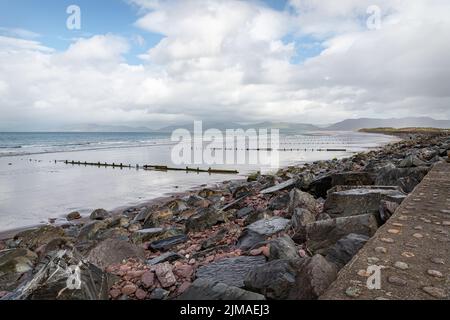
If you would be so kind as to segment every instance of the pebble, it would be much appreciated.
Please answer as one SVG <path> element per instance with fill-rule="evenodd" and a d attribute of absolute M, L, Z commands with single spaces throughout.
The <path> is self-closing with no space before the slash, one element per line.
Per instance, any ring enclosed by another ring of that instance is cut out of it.
<path fill-rule="evenodd" d="M 428 287 L 423 287 L 422 290 L 433 297 L 438 298 L 447 298 L 446 290 L 442 289 L 442 288 L 427 286 Z"/>
<path fill-rule="evenodd" d="M 249 254 L 252 256 L 257 256 L 261 255 L 263 250 L 262 251 L 262 246 L 261 248 L 255 249 L 250 251 Z"/>
<path fill-rule="evenodd" d="M 413 237 L 420 239 L 423 238 L 423 235 L 419 233 L 415 233 L 414 235 L 413 233 Z"/>
<path fill-rule="evenodd" d="M 345 293 L 347 296 L 355 298 L 360 296 L 361 292 L 361 290 L 359 288 L 355 287 L 350 287 L 346 289 Z"/>
<path fill-rule="evenodd" d="M 155 274 L 154 273 L 150 271 L 147 271 L 142 275 L 141 280 L 145 287 L 148 288 L 154 285 Z"/>
<path fill-rule="evenodd" d="M 435 257 L 437 258 L 433 258 L 429 259 L 432 260 L 430 261 L 436 264 L 444 265 L 445 263 L 444 259 L 440 258 Z"/>
<path fill-rule="evenodd" d="M 391 238 L 381 238 L 381 242 L 382 241 L 386 243 L 394 243 L 395 241 Z"/>
<path fill-rule="evenodd" d="M 367 260 L 369 264 L 375 264 L 380 261 L 380 259 L 376 257 L 368 257 Z"/>
<path fill-rule="evenodd" d="M 403 227 L 404 225 L 400 223 L 393 223 L 393 226 L 398 227 Z"/>
<path fill-rule="evenodd" d="M 387 253 L 387 249 L 383 247 L 377 247 L 373 250 L 375 250 L 375 252 L 380 253 L 385 253 L 383 254 Z"/>
<path fill-rule="evenodd" d="M 388 282 L 395 285 L 400 286 L 405 286 L 407 285 L 407 281 L 399 277 L 395 276 L 392 276 L 388 277 Z"/>
<path fill-rule="evenodd" d="M 159 264 L 155 266 L 155 272 L 156 276 L 161 284 L 162 287 L 165 288 L 171 287 L 173 285 L 177 282 L 175 277 L 172 271 L 172 267 L 170 263 L 166 262 L 166 263 Z"/>
<path fill-rule="evenodd" d="M 404 252 L 403 251 L 402 256 L 407 258 L 411 258 L 415 256 L 414 253 L 410 252 Z"/>
<path fill-rule="evenodd" d="M 363 277 L 369 277 L 371 274 L 366 271 L 368 270 L 362 270 L 364 269 L 360 270 L 356 273 L 360 276 Z"/>
<path fill-rule="evenodd" d="M 126 295 L 130 295 L 135 293 L 137 289 L 136 285 L 132 284 L 128 284 L 130 285 L 125 285 L 121 290 L 122 294 Z"/>
<path fill-rule="evenodd" d="M 400 230 L 396 229 L 389 229 L 388 232 L 392 234 L 399 234 L 400 232 Z"/>
<path fill-rule="evenodd" d="M 413 228 L 416 230 L 423 230 L 423 227 L 421 226 L 417 226 Z"/>
<path fill-rule="evenodd" d="M 427 270 L 427 274 L 434 277 L 441 278 L 443 277 L 443 275 L 440 271 L 429 269 L 431 270 Z"/>
<path fill-rule="evenodd" d="M 407 270 L 409 268 L 408 264 L 407 264 L 403 262 L 398 261 L 396 262 L 395 262 L 394 266 L 398 269 L 403 270 Z"/>
<path fill-rule="evenodd" d="M 138 289 L 135 294 L 136 298 L 140 300 L 144 300 L 147 296 L 147 292 L 141 289 Z"/>
<path fill-rule="evenodd" d="M 121 290 L 117 289 L 112 289 L 110 292 L 110 296 L 114 299 L 118 298 L 122 293 Z"/>
<path fill-rule="evenodd" d="M 189 264 L 192 265 L 193 265 L 197 262 L 196 261 L 195 259 L 191 259 L 190 261 L 189 259 Z"/>

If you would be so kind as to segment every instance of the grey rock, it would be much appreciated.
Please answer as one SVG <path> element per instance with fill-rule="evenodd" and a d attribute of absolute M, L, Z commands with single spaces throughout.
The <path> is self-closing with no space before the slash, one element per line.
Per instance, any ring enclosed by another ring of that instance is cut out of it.
<path fill-rule="evenodd" d="M 11 291 L 17 287 L 17 283 L 24 273 L 32 271 L 37 261 L 38 257 L 35 253 L 27 249 L 21 248 L 16 249 L 0 251 L 0 291 Z"/>
<path fill-rule="evenodd" d="M 288 236 L 285 236 L 269 241 L 269 261 L 282 259 L 287 260 L 296 260 L 300 258 L 297 249 L 293 240 Z"/>
<path fill-rule="evenodd" d="M 318 204 L 314 197 L 308 193 L 301 191 L 297 189 L 293 189 L 290 193 L 290 200 L 288 208 L 288 212 L 292 215 L 293 214 L 295 209 L 297 208 L 301 208 L 306 209 L 311 212 L 313 213 L 317 212 L 317 208 Z"/>
<path fill-rule="evenodd" d="M 119 264 L 128 259 L 133 258 L 142 261 L 145 259 L 145 254 L 144 249 L 126 241 L 121 240 L 117 239 L 107 239 L 98 244 L 95 248 L 91 250 L 87 258 L 88 261 L 95 265 L 99 268 L 103 270 L 110 265 Z"/>
<path fill-rule="evenodd" d="M 34 229 L 26 230 L 15 235 L 14 239 L 17 243 L 19 247 L 27 248 L 31 250 L 35 250 L 41 246 L 48 244 L 51 241 L 56 238 L 60 238 L 65 236 L 65 232 L 62 228 L 49 225 L 40 227 Z"/>
<path fill-rule="evenodd" d="M 156 265 L 160 263 L 169 262 L 173 262 L 180 259 L 182 259 L 184 258 L 180 255 L 176 253 L 172 252 L 167 252 L 157 257 L 147 261 L 147 264 L 150 265 Z"/>
<path fill-rule="evenodd" d="M 310 210 L 300 208 L 296 208 L 292 216 L 291 220 L 291 224 L 294 230 L 298 233 L 302 231 L 303 231 L 307 224 L 314 223 L 316 220 L 315 215 L 309 211 Z"/>
<path fill-rule="evenodd" d="M 375 234 L 378 228 L 378 223 L 376 217 L 371 214 L 352 216 L 320 221 L 307 225 L 306 229 L 307 247 L 314 252 L 320 253 L 325 249 L 333 245 L 342 238 L 352 233 L 363 235 L 371 237 Z M 293 240 L 296 240 L 295 235 Z"/>
<path fill-rule="evenodd" d="M 201 209 L 195 214 L 188 218 L 186 222 L 186 230 L 189 232 L 199 232 L 211 227 L 221 222 L 224 222 L 224 212 L 222 212 L 213 208 L 204 208 L 206 209 Z"/>
<path fill-rule="evenodd" d="M 289 193 L 285 193 L 275 197 L 270 200 L 268 208 L 271 210 L 278 210 L 287 209 L 289 205 L 290 197 Z"/>
<path fill-rule="evenodd" d="M 236 217 L 239 219 L 245 218 L 247 216 L 253 212 L 254 212 L 254 208 L 252 207 L 246 207 L 241 209 L 236 213 Z"/>
<path fill-rule="evenodd" d="M 168 297 L 170 293 L 170 292 L 161 288 L 156 288 L 151 294 L 149 299 L 152 300 L 166 300 Z"/>
<path fill-rule="evenodd" d="M 400 203 L 406 198 L 406 195 L 394 187 L 375 187 L 365 186 L 357 188 L 347 187 L 336 187 L 330 191 L 327 199 L 324 205 L 324 212 L 328 214 L 332 217 L 337 217 L 357 215 L 372 213 L 378 213 L 381 201 L 384 200 Z"/>
<path fill-rule="evenodd" d="M 368 172 L 340 172 L 338 173 L 334 173 L 329 175 L 323 176 L 313 181 L 310 186 L 310 192 L 317 197 L 321 197 L 326 198 L 328 190 L 338 185 L 355 186 L 374 185 L 374 178 L 372 174 Z"/>
<path fill-rule="evenodd" d="M 107 211 L 103 209 L 96 209 L 91 213 L 90 218 L 92 220 L 104 220 L 110 217 L 110 213 Z"/>
<path fill-rule="evenodd" d="M 265 257 L 261 256 L 252 257 L 248 256 L 242 256 L 238 257 L 224 259 L 199 268 L 196 273 L 196 277 L 200 279 L 207 279 L 216 282 L 224 283 L 228 285 L 242 288 L 244 285 L 244 280 L 249 271 L 255 266 L 262 265 L 266 263 Z"/>
<path fill-rule="evenodd" d="M 107 223 L 103 221 L 92 221 L 81 228 L 78 236 L 78 240 L 81 241 L 95 240 L 99 238 L 98 236 L 100 232 L 106 229 L 107 227 Z"/>
<path fill-rule="evenodd" d="M 210 237 L 202 242 L 201 245 L 201 249 L 204 250 L 209 249 L 215 246 L 216 246 L 217 243 L 224 239 L 228 231 L 224 228 L 220 229 L 220 230 Z"/>
<path fill-rule="evenodd" d="M 244 281 L 246 289 L 263 294 L 266 298 L 279 300 L 288 299 L 291 290 L 296 284 L 297 268 L 291 261 L 285 260 L 274 260 L 263 265 L 254 267 L 247 275 Z"/>
<path fill-rule="evenodd" d="M 72 221 L 76 220 L 81 219 L 81 214 L 78 212 L 73 212 L 69 213 L 66 217 L 66 218 L 68 221 Z"/>
<path fill-rule="evenodd" d="M 288 299 L 295 300 L 314 300 L 321 296 L 335 280 L 337 277 L 337 271 L 334 265 L 330 263 L 321 255 L 315 255 L 304 263 L 297 274 L 296 283 L 290 291 Z"/>
<path fill-rule="evenodd" d="M 369 237 L 364 235 L 354 234 L 353 233 L 346 236 L 341 239 L 333 246 L 327 250 L 326 259 L 336 265 L 340 269 L 344 267 L 357 253 L 367 242 L 369 239 Z"/>
<path fill-rule="evenodd" d="M 261 194 L 268 194 L 277 192 L 282 190 L 287 189 L 294 186 L 297 182 L 297 178 L 293 178 L 291 179 L 286 181 L 272 187 L 260 191 Z"/>
<path fill-rule="evenodd" d="M 250 292 L 234 286 L 230 286 L 226 284 L 207 279 L 198 279 L 192 283 L 192 285 L 177 299 L 180 300 L 201 301 L 202 300 L 223 300 L 227 301 L 238 300 L 265 300 L 264 296 L 258 293 Z"/>
<path fill-rule="evenodd" d="M 401 187 L 404 192 L 408 193 L 412 192 L 415 187 L 419 184 L 431 168 L 425 167 L 396 168 L 393 164 L 388 164 L 384 166 L 376 171 L 377 177 L 376 175 L 375 185 L 392 185 Z"/>
<path fill-rule="evenodd" d="M 179 235 L 172 237 L 155 241 L 151 243 L 149 247 L 153 250 L 158 251 L 166 251 L 179 244 L 186 242 L 189 239 L 186 235 L 182 234 L 183 235 Z"/>
<path fill-rule="evenodd" d="M 401 161 L 398 167 L 402 168 L 417 167 L 425 166 L 426 164 L 426 163 L 418 158 L 414 155 L 410 155 L 405 158 L 405 159 Z"/>
<path fill-rule="evenodd" d="M 379 211 L 380 218 L 382 222 L 385 222 L 389 220 L 389 219 L 395 212 L 399 206 L 399 204 L 395 202 L 382 200 L 380 204 Z"/>
<path fill-rule="evenodd" d="M 286 230 L 288 226 L 290 221 L 286 219 L 278 217 L 273 218 L 260 220 L 252 224 L 245 228 L 240 237 L 238 241 L 237 246 L 243 250 L 249 250 L 257 244 L 265 240 L 269 237 L 282 231 Z"/>

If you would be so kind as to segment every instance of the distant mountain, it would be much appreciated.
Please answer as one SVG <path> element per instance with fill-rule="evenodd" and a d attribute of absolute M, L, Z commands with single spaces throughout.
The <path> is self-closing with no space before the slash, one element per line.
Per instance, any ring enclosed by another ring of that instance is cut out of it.
<path fill-rule="evenodd" d="M 137 127 L 118 125 L 107 125 L 89 124 L 85 124 L 87 125 L 82 125 L 66 127 L 61 131 L 74 132 L 149 132 L 154 131 L 149 128 L 145 127 Z"/>
<path fill-rule="evenodd" d="M 365 128 L 371 128 L 390 127 L 394 128 L 417 127 L 449 128 L 450 128 L 450 120 L 436 120 L 432 118 L 428 117 L 409 117 L 405 118 L 376 119 L 367 118 L 353 119 L 348 119 L 337 123 L 330 126 L 326 128 L 326 130 L 339 131 L 354 131 Z"/>
<path fill-rule="evenodd" d="M 228 123 L 218 122 L 203 122 L 203 131 L 214 128 L 223 131 L 227 129 L 241 129 L 245 130 L 250 129 L 280 129 L 280 132 L 285 133 L 289 133 L 309 131 L 313 131 L 322 130 L 317 126 L 309 124 L 296 123 L 278 122 L 266 122 L 251 124 Z M 186 129 L 192 132 L 194 128 L 193 127 L 193 123 L 182 125 L 175 125 L 162 128 L 157 131 L 162 132 L 172 132 L 177 129 Z"/>

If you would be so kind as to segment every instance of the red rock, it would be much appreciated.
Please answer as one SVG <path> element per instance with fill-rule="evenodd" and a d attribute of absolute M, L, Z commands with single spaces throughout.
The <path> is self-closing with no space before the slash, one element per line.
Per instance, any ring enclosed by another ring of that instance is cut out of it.
<path fill-rule="evenodd" d="M 301 249 L 298 251 L 298 252 L 301 258 L 302 257 L 303 258 L 307 256 L 307 254 L 305 250 Z"/>
<path fill-rule="evenodd" d="M 189 262 L 190 265 L 194 265 L 196 262 L 196 260 L 195 259 L 191 259 Z"/>
<path fill-rule="evenodd" d="M 110 296 L 114 299 L 118 298 L 122 293 L 121 294 L 121 290 L 117 289 L 112 289 L 110 292 Z"/>
<path fill-rule="evenodd" d="M 270 255 L 270 251 L 269 246 L 266 246 L 262 247 L 262 254 L 267 257 L 271 256 Z"/>
<path fill-rule="evenodd" d="M 128 284 L 130 285 L 125 285 L 121 290 L 122 294 L 127 295 L 131 295 L 135 293 L 137 289 L 136 285 L 132 284 Z"/>
<path fill-rule="evenodd" d="M 183 265 L 179 266 L 174 269 L 174 273 L 178 276 L 182 278 L 190 279 L 192 276 L 194 272 L 194 270 L 192 266 L 188 265 Z"/>
<path fill-rule="evenodd" d="M 137 289 L 136 293 L 135 294 L 136 298 L 140 300 L 144 300 L 147 296 L 147 292 L 141 289 Z"/>
<path fill-rule="evenodd" d="M 131 269 L 130 266 L 126 265 L 121 265 L 119 269 L 119 270 L 123 272 L 127 272 Z"/>
<path fill-rule="evenodd" d="M 258 256 L 262 254 L 263 250 L 262 248 L 260 248 L 252 250 L 249 252 L 251 256 Z"/>
<path fill-rule="evenodd" d="M 208 264 L 214 261 L 215 257 L 216 256 L 210 255 L 212 256 L 207 256 L 205 259 L 205 263 L 209 263 Z"/>
<path fill-rule="evenodd" d="M 155 274 L 154 273 L 150 271 L 147 271 L 142 275 L 141 280 L 143 284 L 146 288 L 150 288 L 154 283 Z"/>
<path fill-rule="evenodd" d="M 155 268 L 155 273 L 160 283 L 163 288 L 168 288 L 175 284 L 176 280 L 175 276 L 172 271 L 172 267 L 170 263 L 166 262 L 166 263 L 156 265 Z"/>
<path fill-rule="evenodd" d="M 132 279 L 138 278 L 142 276 L 146 271 L 144 270 L 132 270 L 127 273 L 127 277 L 128 276 Z"/>

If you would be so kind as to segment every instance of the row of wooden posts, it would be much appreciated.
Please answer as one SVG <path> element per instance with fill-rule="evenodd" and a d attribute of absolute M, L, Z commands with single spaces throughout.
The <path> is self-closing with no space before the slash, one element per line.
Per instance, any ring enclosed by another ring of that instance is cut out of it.
<path fill-rule="evenodd" d="M 104 167 L 121 168 L 119 169 L 128 168 L 133 168 L 146 170 L 163 171 L 181 171 L 202 173 L 229 174 L 237 174 L 240 172 L 236 170 L 220 169 L 214 169 L 210 168 L 206 169 L 194 168 L 187 167 L 183 168 L 174 168 L 166 166 L 152 165 L 146 165 L 140 166 L 138 163 L 134 166 L 128 164 L 118 163 L 94 162 L 78 161 L 74 161 L 64 160 L 63 163 L 70 165 L 95 166 L 100 167 Z"/>

